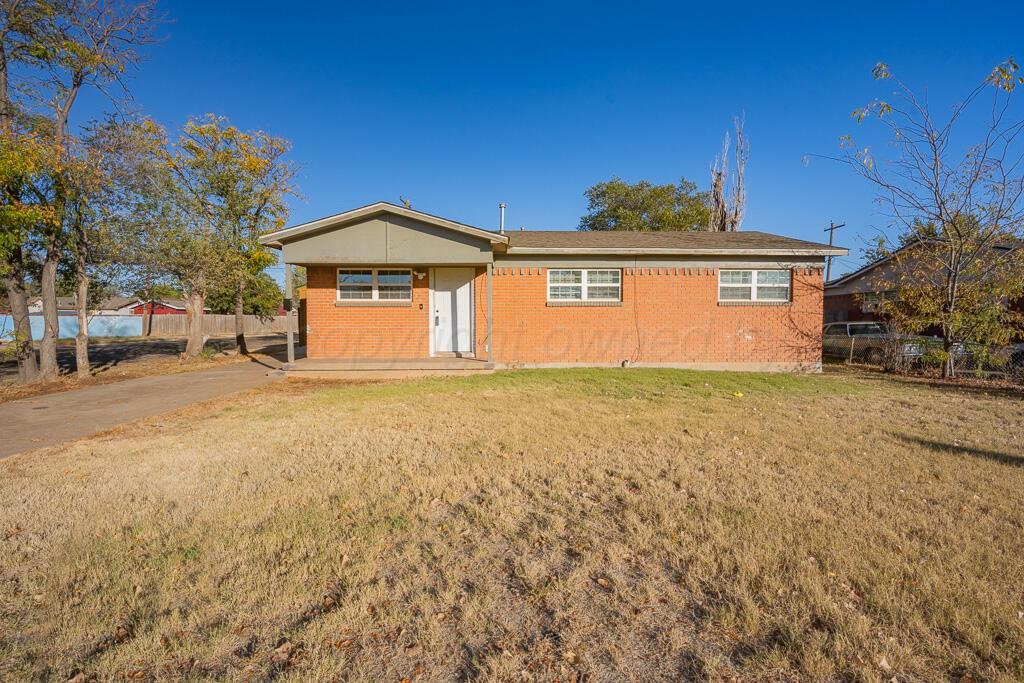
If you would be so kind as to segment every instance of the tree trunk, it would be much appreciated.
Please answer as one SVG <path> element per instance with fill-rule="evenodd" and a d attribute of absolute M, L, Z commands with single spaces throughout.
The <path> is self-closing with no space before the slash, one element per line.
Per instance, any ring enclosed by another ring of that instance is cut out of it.
<path fill-rule="evenodd" d="M 189 358 L 197 358 L 201 353 L 205 344 L 204 329 L 204 313 L 205 295 L 191 290 L 186 295 L 186 313 L 188 324 L 188 335 L 185 356 Z"/>
<path fill-rule="evenodd" d="M 955 358 L 952 350 L 954 345 L 952 341 L 944 335 L 943 340 L 943 350 L 945 355 L 945 359 L 943 364 L 942 373 L 942 378 L 951 378 L 955 377 Z"/>
<path fill-rule="evenodd" d="M 41 272 L 41 293 L 43 312 L 44 327 L 40 342 L 40 377 L 45 380 L 54 379 L 59 375 L 59 367 L 57 361 L 57 340 L 59 336 L 59 320 L 56 291 L 56 276 L 59 257 L 59 251 L 55 245 L 51 243 L 48 248 Z"/>
<path fill-rule="evenodd" d="M 148 337 L 152 335 L 153 319 L 152 295 L 153 291 L 153 286 L 152 277 L 150 274 L 147 278 L 147 282 L 145 291 L 143 312 L 146 313 L 146 330 L 144 334 Z"/>
<path fill-rule="evenodd" d="M 235 331 L 236 347 L 239 354 L 248 355 L 248 351 L 244 334 L 244 283 L 239 280 L 235 295 Z"/>
<path fill-rule="evenodd" d="M 89 282 L 86 267 L 86 258 L 81 247 L 76 257 L 76 279 L 77 311 L 79 327 L 76 337 L 76 372 L 79 379 L 89 378 L 90 374 L 90 363 L 88 349 L 88 304 Z"/>
<path fill-rule="evenodd" d="M 16 245 L 11 251 L 6 264 L 4 280 L 13 319 L 14 345 L 14 355 L 18 363 L 19 381 L 23 383 L 35 381 L 39 374 L 35 351 L 32 344 L 31 328 L 24 279 L 24 266 L 21 247 Z"/>

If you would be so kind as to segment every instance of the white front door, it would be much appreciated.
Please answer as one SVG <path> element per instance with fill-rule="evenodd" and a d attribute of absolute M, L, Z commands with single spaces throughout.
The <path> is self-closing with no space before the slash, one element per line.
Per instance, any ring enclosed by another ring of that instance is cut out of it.
<path fill-rule="evenodd" d="M 473 268 L 436 268 L 434 272 L 433 311 L 434 353 L 447 353 L 468 354 L 472 352 L 472 283 L 475 272 Z"/>

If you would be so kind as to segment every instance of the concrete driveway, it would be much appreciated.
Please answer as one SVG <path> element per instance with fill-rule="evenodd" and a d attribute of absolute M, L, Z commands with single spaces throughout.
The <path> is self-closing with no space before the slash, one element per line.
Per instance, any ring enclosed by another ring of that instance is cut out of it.
<path fill-rule="evenodd" d="M 280 367 L 280 361 L 268 361 L 265 355 L 259 360 L 235 363 L 208 370 L 140 378 L 18 400 L 0 404 L 0 457 L 76 439 L 145 417 L 163 413 L 198 402 L 263 385 L 278 379 L 275 371 Z"/>

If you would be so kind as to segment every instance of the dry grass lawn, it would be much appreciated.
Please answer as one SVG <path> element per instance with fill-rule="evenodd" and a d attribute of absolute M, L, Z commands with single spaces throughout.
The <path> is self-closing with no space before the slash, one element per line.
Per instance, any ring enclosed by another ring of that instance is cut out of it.
<path fill-rule="evenodd" d="M 720 680 L 1007 681 L 1024 679 L 1024 403 L 1020 395 L 851 376 L 772 376 L 636 370 L 520 371 L 470 378 L 364 385 L 283 383 L 98 438 L 0 461 L 0 678 L 15 680 L 201 679 L 254 680 Z"/>

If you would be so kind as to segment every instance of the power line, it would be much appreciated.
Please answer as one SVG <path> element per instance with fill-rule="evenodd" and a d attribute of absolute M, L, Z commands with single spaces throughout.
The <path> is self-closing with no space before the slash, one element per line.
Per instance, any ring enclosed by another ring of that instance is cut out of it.
<path fill-rule="evenodd" d="M 834 222 L 830 221 L 830 226 L 824 231 L 829 233 L 829 246 L 833 247 L 834 231 L 847 225 L 845 223 L 839 224 L 834 224 Z M 825 280 L 826 283 L 830 281 L 830 275 L 832 259 L 833 258 L 830 254 L 827 258 L 827 262 Z"/>

